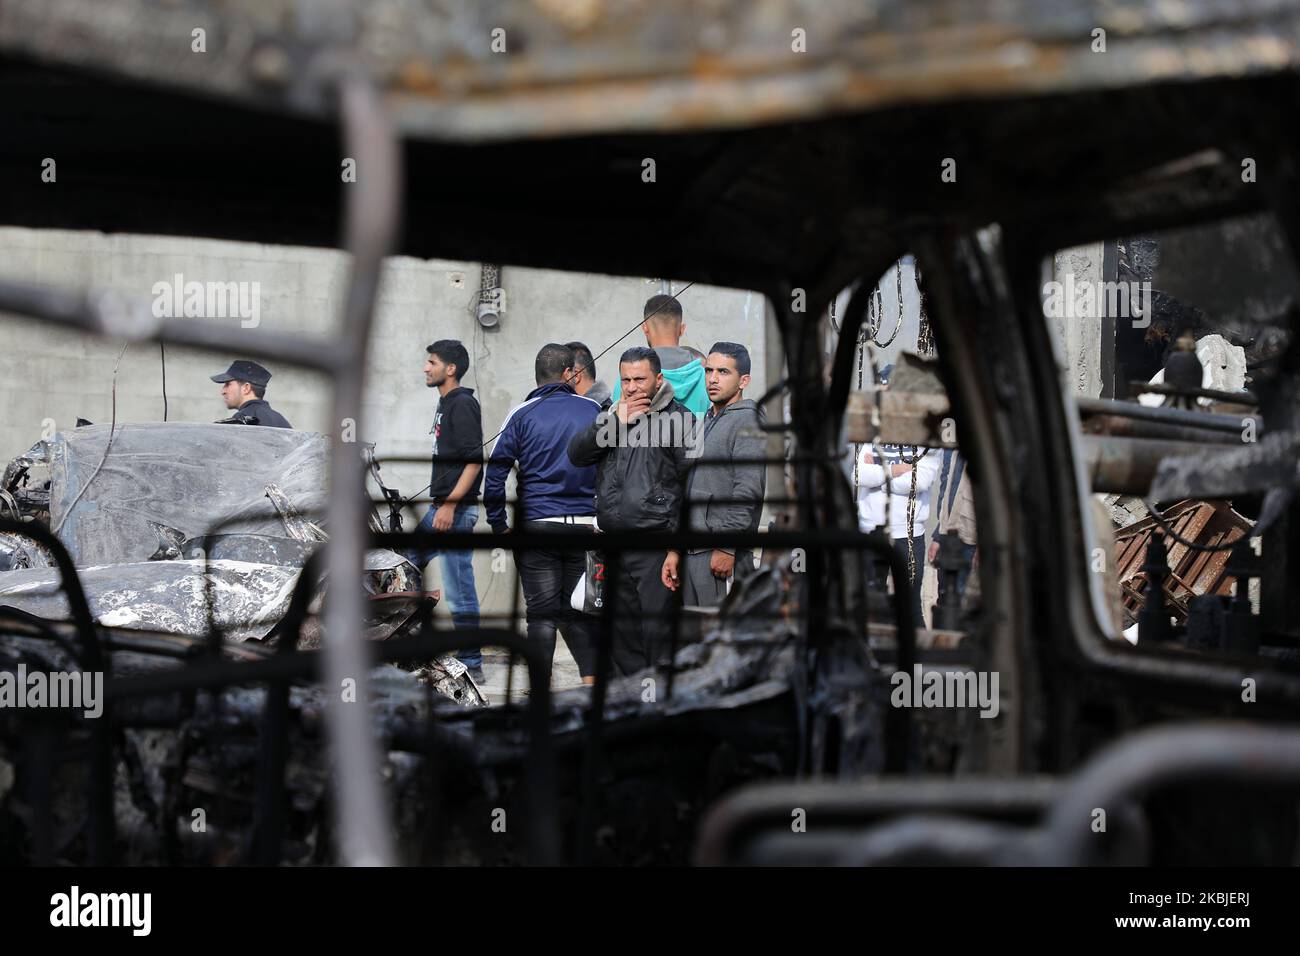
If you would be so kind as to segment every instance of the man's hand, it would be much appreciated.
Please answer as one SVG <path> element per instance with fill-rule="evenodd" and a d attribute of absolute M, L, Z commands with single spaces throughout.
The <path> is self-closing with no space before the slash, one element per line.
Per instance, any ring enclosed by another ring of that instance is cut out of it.
<path fill-rule="evenodd" d="M 661 568 L 661 581 L 665 587 L 671 591 L 676 591 L 679 586 L 678 569 L 680 560 L 680 556 L 677 552 L 669 551 Z"/>
<path fill-rule="evenodd" d="M 862 465 L 873 465 L 875 462 L 874 456 L 871 451 L 869 446 L 867 446 L 862 453 L 861 462 Z"/>
<path fill-rule="evenodd" d="M 902 463 L 897 463 L 891 466 L 891 475 L 894 477 L 898 477 L 906 474 L 912 470 L 912 466 Z"/>
<path fill-rule="evenodd" d="M 649 411 L 650 403 L 649 397 L 639 397 L 631 400 L 622 400 L 616 405 L 615 413 L 619 420 L 625 423 Z"/>
<path fill-rule="evenodd" d="M 735 561 L 735 556 L 719 549 L 715 549 L 711 554 L 710 569 L 714 577 L 721 579 L 726 579 L 731 577 L 734 571 Z"/>
<path fill-rule="evenodd" d="M 440 505 L 435 513 L 433 524 L 435 531 L 442 532 L 446 532 L 452 528 L 456 505 L 451 502 L 445 502 Z"/>
<path fill-rule="evenodd" d="M 939 543 L 937 539 L 934 539 L 930 544 L 927 555 L 927 561 L 928 563 L 937 567 L 936 560 L 939 549 Z"/>

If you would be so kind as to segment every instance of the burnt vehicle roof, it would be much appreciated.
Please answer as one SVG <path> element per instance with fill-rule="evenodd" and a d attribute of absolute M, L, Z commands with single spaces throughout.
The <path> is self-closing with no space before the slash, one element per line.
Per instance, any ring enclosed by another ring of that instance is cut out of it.
<path fill-rule="evenodd" d="M 12 187 L 0 200 L 0 219 L 9 224 L 203 236 L 277 243 L 333 246 L 340 232 L 338 147 L 326 77 L 330 58 L 355 54 L 378 81 L 407 140 L 406 226 L 398 251 L 414 255 L 613 273 L 668 276 L 771 291 L 774 276 L 805 286 L 813 303 L 824 301 L 875 262 L 889 263 L 916 232 L 941 225 L 1027 220 L 1044 239 L 1121 234 L 1133 215 L 1176 218 L 1189 203 L 1257 209 L 1263 191 L 1241 189 L 1236 155 L 1151 175 L 1150 170 L 1211 145 L 1202 129 L 1229 119 L 1249 138 L 1253 118 L 1215 91 L 1251 83 L 1261 110 L 1292 86 L 1300 49 L 1300 9 L 1278 0 L 1110 3 L 1024 0 L 1001 3 L 764 0 L 739 15 L 705 13 L 684 0 L 626 9 L 608 3 L 452 4 L 437 8 L 384 3 L 188 2 L 163 5 L 136 0 L 11 0 L 0 11 L 0 113 L 7 129 L 0 165 Z M 31 170 L 46 156 L 59 156 L 58 204 Z M 197 24 L 207 30 L 207 53 L 191 53 L 189 36 Z M 506 29 L 508 58 L 488 48 L 496 24 Z M 957 182 L 940 180 L 944 158 L 957 160 Z M 806 54 L 791 50 L 795 28 L 806 31 Z M 641 181 L 645 158 L 656 160 L 656 182 Z M 1098 28 L 1106 30 L 1106 52 L 1092 49 Z"/>
<path fill-rule="evenodd" d="M 148 560 L 159 548 L 159 536 L 151 521 L 178 530 L 184 540 L 208 534 L 255 534 L 290 537 L 266 493 L 269 483 L 279 487 L 299 513 L 320 517 L 325 507 L 328 440 L 319 434 L 294 430 L 193 423 L 143 423 L 118 426 L 110 454 L 103 458 L 110 426 L 96 425 L 63 432 L 37 446 L 45 451 L 51 475 L 50 519 L 78 567 Z"/>

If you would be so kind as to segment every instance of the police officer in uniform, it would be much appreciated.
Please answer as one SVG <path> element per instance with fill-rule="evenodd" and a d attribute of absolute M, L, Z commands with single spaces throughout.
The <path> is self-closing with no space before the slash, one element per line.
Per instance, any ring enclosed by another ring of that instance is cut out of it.
<path fill-rule="evenodd" d="M 257 363 L 245 360 L 238 360 L 233 362 L 225 373 L 211 376 L 211 380 L 222 384 L 221 393 L 228 409 L 236 409 L 232 417 L 218 422 L 286 428 L 292 428 L 289 422 L 264 400 L 265 390 L 271 376 L 269 371 Z"/>

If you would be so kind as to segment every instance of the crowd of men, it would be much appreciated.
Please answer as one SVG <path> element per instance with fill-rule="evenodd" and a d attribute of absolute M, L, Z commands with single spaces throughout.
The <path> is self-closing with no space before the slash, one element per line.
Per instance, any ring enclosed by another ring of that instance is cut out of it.
<path fill-rule="evenodd" d="M 751 358 L 744 344 L 718 342 L 704 355 L 680 346 L 685 327 L 679 301 L 660 294 L 646 301 L 642 328 L 648 345 L 623 351 L 612 391 L 599 379 L 592 351 L 582 342 L 548 343 L 535 355 L 535 388 L 507 415 L 493 441 L 484 441 L 480 408 L 472 389 L 462 385 L 471 360 L 463 343 L 445 338 L 427 346 L 426 383 L 441 393 L 433 427 L 431 505 L 420 526 L 434 532 L 472 529 L 478 521 L 480 498 L 493 533 L 520 531 L 543 536 L 578 531 L 593 534 L 592 553 L 600 551 L 600 531 L 676 531 L 684 512 L 691 531 L 757 530 L 763 504 L 765 472 L 761 409 L 743 396 L 751 375 Z M 754 555 L 722 546 L 683 553 L 660 550 L 623 552 L 615 590 L 603 598 L 614 603 L 613 667 L 624 676 L 663 662 L 668 653 L 671 601 L 708 606 L 721 602 L 734 580 L 754 571 Z M 594 681 L 594 616 L 575 608 L 574 594 L 587 586 L 588 553 L 571 549 L 527 548 L 514 552 L 526 607 L 527 633 L 550 661 L 559 631 L 587 683 Z M 440 554 L 445 596 L 456 627 L 477 628 L 479 609 L 470 551 L 446 550 L 418 555 L 422 562 Z M 476 678 L 482 677 L 480 651 L 460 655 Z M 516 477 L 515 504 L 507 502 L 507 478 Z M 482 453 L 491 442 L 484 473 Z"/>
<path fill-rule="evenodd" d="M 750 383 L 751 359 L 745 345 L 720 340 L 705 355 L 680 345 L 685 328 L 681 304 L 670 295 L 656 295 L 645 303 L 642 328 L 647 344 L 621 353 L 613 388 L 598 378 L 594 353 L 582 342 L 546 343 L 534 358 L 535 388 L 508 412 L 497 433 L 485 441 L 480 406 L 472 388 L 461 385 L 471 366 L 468 351 L 459 340 L 441 339 L 426 347 L 425 384 L 440 393 L 432 427 L 431 503 L 419 527 L 432 533 L 473 531 L 482 508 L 494 534 L 523 531 L 534 537 L 580 532 L 593 535 L 590 552 L 561 548 L 513 548 L 526 608 L 527 634 L 552 661 L 557 632 L 563 636 L 585 683 L 594 681 L 596 620 L 582 594 L 596 586 L 591 579 L 601 567 L 599 531 L 676 531 L 684 514 L 688 530 L 726 533 L 758 530 L 765 489 L 763 411 L 743 393 Z M 958 452 L 887 445 L 865 445 L 855 466 L 860 530 L 885 528 L 909 571 L 913 619 L 922 623 L 921 588 L 924 565 L 935 562 L 940 534 L 959 534 L 964 567 L 957 586 L 962 592 L 975 550 L 973 508 L 968 476 Z M 622 552 L 614 592 L 603 597 L 614 604 L 613 668 L 621 676 L 662 664 L 667 654 L 673 601 L 704 607 L 720 604 L 735 580 L 754 571 L 755 555 L 722 544 L 718 547 Z M 264 399 L 270 373 L 255 362 L 239 361 L 214 378 L 236 423 L 291 427 Z M 440 558 L 443 590 L 455 628 L 478 629 L 480 614 L 471 550 L 433 549 L 410 555 L 419 566 Z M 459 653 L 473 677 L 483 679 L 481 648 Z M 925 532 L 935 491 L 939 517 L 927 552 Z M 507 482 L 514 475 L 516 503 L 507 501 Z M 876 565 L 876 585 L 885 589 L 884 568 Z"/>

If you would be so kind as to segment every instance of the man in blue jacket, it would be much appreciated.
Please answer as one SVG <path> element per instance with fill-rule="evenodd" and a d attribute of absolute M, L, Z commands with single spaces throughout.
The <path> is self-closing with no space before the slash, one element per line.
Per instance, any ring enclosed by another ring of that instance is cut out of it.
<path fill-rule="evenodd" d="M 574 349 L 553 342 L 542 347 L 535 360 L 536 389 L 507 415 L 489 460 L 484 496 L 489 523 L 495 533 L 509 532 L 505 487 L 511 468 L 518 465 L 516 495 L 521 504 L 523 530 L 540 535 L 594 531 L 596 468 L 572 465 L 566 452 L 573 436 L 588 429 L 602 409 L 598 402 L 578 395 L 573 388 Z M 590 635 L 582 615 L 570 609 L 570 597 L 585 569 L 585 551 L 528 549 L 515 553 L 527 608 L 528 638 L 539 643 L 548 664 L 554 655 L 556 627 L 560 629 L 586 683 L 594 675 Z"/>

